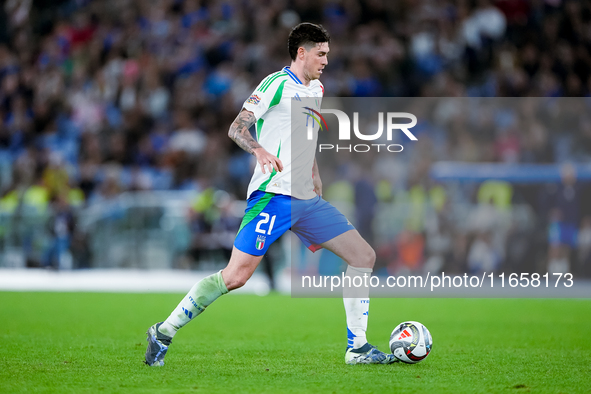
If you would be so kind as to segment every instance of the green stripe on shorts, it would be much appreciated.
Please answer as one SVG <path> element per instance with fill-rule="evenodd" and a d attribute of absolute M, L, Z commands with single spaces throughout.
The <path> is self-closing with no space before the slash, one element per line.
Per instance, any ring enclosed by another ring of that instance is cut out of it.
<path fill-rule="evenodd" d="M 266 192 L 252 208 L 244 217 L 240 226 L 238 233 L 248 224 L 261 213 L 270 201 L 275 194 L 276 193 L 272 193 Z"/>

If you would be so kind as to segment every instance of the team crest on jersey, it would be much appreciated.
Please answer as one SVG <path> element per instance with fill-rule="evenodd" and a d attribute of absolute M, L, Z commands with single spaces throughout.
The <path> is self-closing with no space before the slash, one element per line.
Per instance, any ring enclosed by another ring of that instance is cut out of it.
<path fill-rule="evenodd" d="M 259 105 L 258 104 L 260 101 L 260 97 L 256 95 L 253 94 L 248 98 L 247 103 L 255 105 Z"/>
<path fill-rule="evenodd" d="M 256 241 L 256 246 L 255 246 L 257 250 L 261 250 L 264 248 L 266 237 L 262 235 L 258 235 Z"/>

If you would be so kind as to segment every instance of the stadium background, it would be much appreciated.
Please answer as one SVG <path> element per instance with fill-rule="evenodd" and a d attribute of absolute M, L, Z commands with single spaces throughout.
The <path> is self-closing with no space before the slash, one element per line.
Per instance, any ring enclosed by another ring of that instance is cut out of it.
<path fill-rule="evenodd" d="M 392 327 L 404 320 L 424 322 L 434 336 L 434 351 L 420 364 L 350 368 L 342 362 L 346 337 L 341 299 L 294 298 L 275 292 L 265 296 L 230 293 L 176 336 L 164 369 L 143 366 L 146 328 L 166 316 L 198 278 L 223 266 L 241 213 L 253 161 L 227 137 L 227 130 L 245 98 L 262 78 L 288 64 L 285 41 L 290 28 L 300 21 L 321 22 L 333 36 L 328 68 L 322 79 L 328 95 L 359 98 L 375 96 L 423 97 L 516 97 L 522 107 L 505 106 L 500 114 L 478 118 L 461 112 L 431 130 L 422 126 L 419 142 L 386 166 L 365 168 L 378 176 L 359 180 L 352 168 L 322 172 L 326 196 L 340 205 L 365 236 L 377 242 L 379 274 L 445 270 L 449 274 L 493 269 L 519 272 L 574 271 L 576 282 L 588 275 L 590 242 L 588 190 L 591 123 L 585 109 L 590 91 L 591 2 L 585 1 L 539 0 L 468 1 L 303 0 L 275 1 L 5 0 L 0 7 L 0 289 L 0 299 L 0 392 L 7 392 L 360 392 L 588 392 L 591 363 L 589 301 L 574 299 L 372 299 L 369 339 L 385 351 Z M 279 290 L 285 290 L 286 263 L 286 239 L 269 252 Z M 542 110 L 525 124 L 520 112 L 530 96 L 541 97 Z M 268 293 L 265 275 L 256 272 L 251 292 Z M 395 213 L 396 232 L 379 232 L 380 221 Z M 333 273 L 340 263 L 327 257 L 319 269 Z M 307 269 L 319 268 L 310 257 Z"/>
<path fill-rule="evenodd" d="M 588 97 L 591 91 L 591 3 L 584 1 L 298 1 L 54 1 L 5 1 L 0 26 L 0 268 L 42 267 L 63 270 L 82 268 L 157 268 L 212 269 L 223 266 L 242 212 L 254 160 L 227 137 L 227 130 L 246 97 L 263 77 L 287 64 L 286 38 L 291 27 L 301 21 L 322 23 L 333 37 L 328 69 L 322 79 L 327 95 L 345 97 L 399 96 L 414 97 Z M 433 271 L 462 272 L 485 270 L 574 272 L 577 277 L 590 275 L 591 211 L 587 178 L 576 176 L 575 166 L 587 163 L 591 155 L 591 116 L 582 111 L 574 117 L 557 111 L 523 128 L 518 113 L 493 114 L 487 119 L 473 119 L 461 113 L 439 128 L 436 141 L 426 130 L 416 148 L 397 157 L 387 176 L 359 181 L 348 171 L 324 178 L 326 197 L 338 196 L 365 237 L 373 239 L 381 234 L 373 219 L 390 206 L 410 207 L 398 230 L 378 247 L 378 273 Z M 488 179 L 468 179 L 464 182 L 438 181 L 434 170 L 445 163 L 453 165 L 468 163 L 490 170 Z M 523 177 L 516 181 L 496 172 L 495 162 L 512 165 Z M 280 248 L 270 252 L 272 265 L 285 267 L 285 255 Z M 464 217 L 442 217 L 450 203 L 463 207 Z M 536 176 L 536 168 L 524 164 L 555 165 L 547 178 Z M 501 211 L 508 220 L 491 220 Z M 423 213 L 435 210 L 435 222 Z"/>

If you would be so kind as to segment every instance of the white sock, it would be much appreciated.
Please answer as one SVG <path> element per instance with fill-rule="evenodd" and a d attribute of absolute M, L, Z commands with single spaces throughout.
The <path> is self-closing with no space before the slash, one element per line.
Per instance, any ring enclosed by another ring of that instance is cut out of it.
<path fill-rule="evenodd" d="M 229 292 L 222 277 L 221 271 L 218 272 L 203 279 L 195 284 L 166 320 L 159 328 L 160 332 L 168 336 L 173 337 L 179 329 L 188 323 L 205 310 L 205 308 L 222 295 Z"/>
<path fill-rule="evenodd" d="M 347 324 L 348 347 L 356 349 L 361 347 L 367 343 L 366 334 L 368 322 L 369 300 L 369 280 L 372 272 L 372 268 L 360 268 L 348 266 L 344 276 L 351 278 L 351 285 L 355 284 L 364 283 L 359 287 L 352 286 L 348 288 L 348 283 L 344 286 L 343 295 Z M 358 280 L 354 280 L 357 276 Z"/>

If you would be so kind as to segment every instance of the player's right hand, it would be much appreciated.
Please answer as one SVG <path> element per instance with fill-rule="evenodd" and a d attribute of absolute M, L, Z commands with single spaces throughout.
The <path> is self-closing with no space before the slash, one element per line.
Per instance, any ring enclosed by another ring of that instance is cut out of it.
<path fill-rule="evenodd" d="M 267 151 L 263 148 L 255 148 L 253 152 L 262 170 L 262 174 L 266 174 L 265 167 L 266 167 L 270 174 L 274 170 L 281 173 L 283 169 L 283 165 L 280 159 Z"/>

